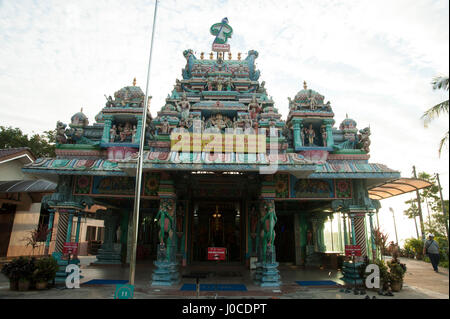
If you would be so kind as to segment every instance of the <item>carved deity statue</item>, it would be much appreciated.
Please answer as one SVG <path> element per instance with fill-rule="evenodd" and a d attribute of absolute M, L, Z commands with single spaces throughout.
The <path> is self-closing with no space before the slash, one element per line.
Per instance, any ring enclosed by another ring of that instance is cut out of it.
<path fill-rule="evenodd" d="M 219 113 L 214 116 L 214 117 L 210 119 L 211 125 L 220 130 L 221 130 L 227 126 L 227 122 L 224 119 L 222 115 L 222 114 Z"/>
<path fill-rule="evenodd" d="M 301 136 L 301 140 L 303 144 L 303 145 L 307 145 L 306 144 L 307 128 L 306 127 L 302 127 L 302 128 L 300 132 Z"/>
<path fill-rule="evenodd" d="M 174 218 L 175 204 L 173 199 L 161 199 L 160 204 L 160 209 L 157 214 L 155 218 L 158 222 L 160 229 L 158 236 L 160 245 L 166 247 L 167 251 L 166 256 L 170 256 L 170 252 L 173 236 Z"/>
<path fill-rule="evenodd" d="M 312 124 L 310 124 L 308 129 L 307 130 L 307 134 L 309 146 L 313 146 L 314 144 L 315 132 L 312 126 Z"/>
<path fill-rule="evenodd" d="M 167 118 L 164 118 L 163 122 L 162 123 L 161 129 L 160 130 L 161 134 L 169 134 L 170 126 Z"/>
<path fill-rule="evenodd" d="M 213 83 L 212 79 L 208 77 L 207 82 L 207 89 L 208 91 L 212 91 L 213 89 Z"/>
<path fill-rule="evenodd" d="M 132 143 L 135 143 L 136 141 L 135 142 L 137 130 L 136 125 L 133 125 L 132 134 Z"/>
<path fill-rule="evenodd" d="M 315 110 L 317 105 L 316 101 L 314 96 L 313 96 L 309 98 L 310 108 L 311 110 Z"/>
<path fill-rule="evenodd" d="M 358 134 L 358 144 L 359 148 L 367 153 L 371 152 L 369 147 L 371 143 L 369 136 L 371 135 L 370 128 L 371 127 L 367 127 L 359 131 L 360 134 Z"/>
<path fill-rule="evenodd" d="M 262 249 L 262 261 L 266 263 L 266 254 L 267 250 L 272 248 L 275 238 L 275 232 L 274 228 L 277 221 L 277 217 L 275 211 L 275 206 L 273 201 L 264 201 L 261 206 L 261 217 L 260 221 L 261 227 L 261 233 L 260 233 Z"/>
<path fill-rule="evenodd" d="M 187 99 L 186 93 L 183 93 L 181 101 L 179 102 L 176 101 L 175 103 L 177 107 L 177 109 L 181 114 L 181 118 L 185 120 L 188 118 L 190 109 L 190 103 Z"/>
<path fill-rule="evenodd" d="M 222 91 L 223 87 L 224 81 L 221 77 L 218 77 L 216 81 L 217 87 L 217 91 Z"/>
<path fill-rule="evenodd" d="M 113 107 L 114 105 L 113 100 L 111 96 L 107 97 L 108 96 L 104 95 L 107 101 L 105 105 L 107 107 Z"/>
<path fill-rule="evenodd" d="M 65 134 L 65 130 L 67 125 L 61 122 L 62 121 L 57 121 L 56 136 L 56 140 L 59 144 L 63 144 L 66 143 L 67 139 Z"/>
<path fill-rule="evenodd" d="M 115 141 L 117 134 L 117 130 L 116 125 L 112 125 L 112 128 L 110 130 L 110 141 L 111 143 Z"/>
<path fill-rule="evenodd" d="M 326 129 L 323 125 L 321 128 L 321 133 L 323 142 L 323 146 L 326 147 L 327 145 L 327 134 Z"/>
<path fill-rule="evenodd" d="M 254 96 L 253 94 L 251 102 L 249 103 L 248 108 L 250 114 L 250 118 L 254 121 L 257 117 L 258 113 L 260 113 L 262 108 L 261 107 L 259 103 L 257 102 L 255 94 Z"/>
<path fill-rule="evenodd" d="M 260 86 L 258 90 L 258 93 L 264 93 L 266 94 L 267 92 L 265 88 L 265 81 L 262 81 Z"/>
<path fill-rule="evenodd" d="M 127 137 L 132 135 L 132 132 L 131 125 L 128 121 L 124 126 L 122 125 L 119 126 L 119 131 L 120 141 L 123 142 Z"/>
<path fill-rule="evenodd" d="M 227 87 L 227 91 L 232 91 L 232 81 L 230 76 L 226 81 Z"/>

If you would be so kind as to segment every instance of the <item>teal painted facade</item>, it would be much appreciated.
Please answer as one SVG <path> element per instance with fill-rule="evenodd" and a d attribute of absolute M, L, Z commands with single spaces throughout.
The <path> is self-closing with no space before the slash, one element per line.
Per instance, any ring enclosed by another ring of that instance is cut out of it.
<path fill-rule="evenodd" d="M 139 222 L 149 231 L 142 232 L 138 244 L 140 257 L 154 260 L 153 285 L 172 285 L 180 280 L 178 268 L 199 260 L 195 250 L 202 240 L 212 238 L 202 233 L 218 232 L 223 228 L 224 245 L 230 244 L 237 231 L 235 247 L 240 251 L 232 257 L 248 266 L 251 257 L 258 257 L 257 282 L 262 286 L 279 286 L 277 253 L 284 251 L 275 244 L 281 240 L 294 242 L 293 262 L 302 264 L 315 263 L 318 256 L 326 251 L 324 236 L 324 222 L 329 215 L 339 212 L 344 216 L 342 226 L 344 244 L 370 242 L 359 220 L 379 207 L 367 192 L 373 185 L 400 177 L 400 173 L 382 164 L 369 163 L 370 128 L 358 130 L 356 121 L 347 117 L 336 127 L 331 103 L 321 94 L 309 88 L 306 82 L 289 102 L 289 113 L 284 121 L 256 68 L 257 51 L 251 49 L 244 60 L 220 53 L 207 60 L 202 52 L 198 58 L 191 49 L 183 51 L 186 61 L 182 79 L 177 81 L 154 119 L 150 114 L 146 121 L 145 136 L 140 136 L 145 95 L 135 81 L 109 96 L 91 126 L 84 112 L 75 113 L 69 124 L 57 123 L 57 158 L 42 158 L 24 168 L 24 172 L 58 179 L 58 191 L 42 201 L 55 215 L 68 217 L 66 240 L 71 241 L 73 216 L 79 216 L 95 203 L 108 208 L 96 216 L 105 220 L 105 238 L 98 262 L 123 263 L 128 262 L 130 243 L 130 222 L 132 215 L 135 176 L 139 140 L 144 137 L 142 203 L 147 219 Z M 240 212 L 240 222 L 218 225 L 207 222 L 199 227 L 199 234 L 193 231 L 198 213 L 213 215 L 214 209 L 206 208 L 201 213 L 196 210 L 197 205 L 209 206 L 211 202 L 236 218 Z M 212 132 L 224 139 L 219 154 L 211 154 L 199 141 L 200 149 L 195 149 L 196 138 L 207 140 Z M 293 235 L 276 234 L 275 229 L 281 214 L 285 220 L 297 218 Z M 231 129 L 234 135 L 228 152 L 226 136 Z M 175 150 L 176 144 L 185 142 L 187 151 Z M 253 149 L 252 137 L 263 147 Z M 188 140 L 176 139 L 182 132 Z M 346 218 L 351 218 L 351 228 L 347 228 Z M 120 224 L 120 241 L 115 237 Z M 269 174 L 260 173 L 275 167 Z M 183 212 L 176 209 L 182 206 Z"/>

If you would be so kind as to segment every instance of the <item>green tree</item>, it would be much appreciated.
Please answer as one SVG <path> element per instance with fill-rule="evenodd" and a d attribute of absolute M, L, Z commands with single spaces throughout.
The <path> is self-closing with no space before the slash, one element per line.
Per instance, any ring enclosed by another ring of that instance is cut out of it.
<path fill-rule="evenodd" d="M 407 201 L 405 201 L 405 204 L 410 205 L 408 209 L 404 211 L 404 215 L 411 219 L 414 219 L 417 237 L 418 238 L 420 238 L 418 229 L 416 217 L 419 215 L 419 212 L 417 204 L 417 199 L 411 199 Z"/>
<path fill-rule="evenodd" d="M 425 112 L 421 117 L 424 121 L 424 126 L 427 127 L 431 121 L 438 117 L 443 113 L 448 113 L 449 101 L 448 99 L 432 107 Z M 441 76 L 437 76 L 432 80 L 433 90 L 441 89 L 448 91 L 449 89 L 449 77 Z M 439 157 L 441 154 L 441 152 L 444 145 L 447 144 L 449 137 L 449 131 L 447 131 L 442 139 L 441 138 L 439 149 Z"/>
<path fill-rule="evenodd" d="M 7 148 L 11 148 L 26 147 L 30 148 L 33 153 L 36 157 L 55 157 L 55 142 L 56 130 L 50 131 L 45 131 L 41 134 L 34 134 L 30 137 L 26 134 L 24 134 L 20 128 L 16 128 L 0 126 L 0 149 Z"/>

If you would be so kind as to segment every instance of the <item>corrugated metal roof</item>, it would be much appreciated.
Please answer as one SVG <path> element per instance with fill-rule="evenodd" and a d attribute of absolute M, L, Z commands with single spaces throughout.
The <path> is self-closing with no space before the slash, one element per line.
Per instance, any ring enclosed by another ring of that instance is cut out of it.
<path fill-rule="evenodd" d="M 375 199 L 379 200 L 389 198 L 395 196 L 400 195 L 418 190 L 428 187 L 432 185 L 430 182 L 421 179 L 409 178 L 400 178 L 393 180 L 377 185 L 373 187 L 368 190 L 369 196 L 371 199 Z"/>
<path fill-rule="evenodd" d="M 56 183 L 41 179 L 37 180 L 27 180 L 5 181 L 0 181 L 0 192 L 5 193 L 28 192 L 51 192 L 55 190 L 57 185 Z"/>
<path fill-rule="evenodd" d="M 27 147 L 21 147 L 17 148 L 12 148 L 0 149 L 0 158 L 10 155 L 18 153 L 26 150 L 30 151 L 31 150 Z"/>

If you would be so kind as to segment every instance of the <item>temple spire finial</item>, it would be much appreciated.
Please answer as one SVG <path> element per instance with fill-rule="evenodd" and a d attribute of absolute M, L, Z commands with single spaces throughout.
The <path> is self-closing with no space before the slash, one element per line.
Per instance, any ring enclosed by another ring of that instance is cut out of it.
<path fill-rule="evenodd" d="M 133 80 L 133 86 L 136 86 L 136 76 Z"/>
<path fill-rule="evenodd" d="M 307 84 L 305 80 L 303 83 L 303 87 L 306 91 L 307 87 Z"/>

